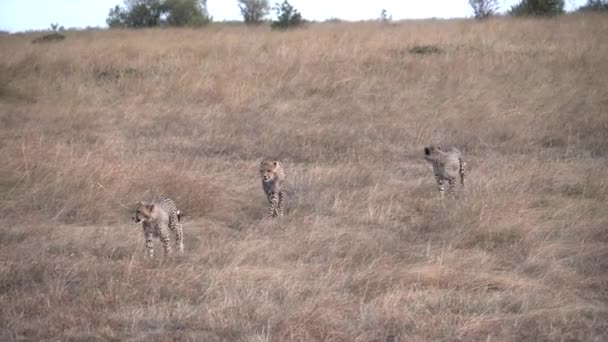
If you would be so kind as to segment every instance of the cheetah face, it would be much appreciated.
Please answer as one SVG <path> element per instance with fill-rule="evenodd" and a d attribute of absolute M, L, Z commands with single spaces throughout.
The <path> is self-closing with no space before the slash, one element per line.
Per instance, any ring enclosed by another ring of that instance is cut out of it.
<path fill-rule="evenodd" d="M 277 161 L 271 161 L 265 160 L 260 163 L 260 172 L 263 182 L 272 182 L 275 178 L 277 174 L 277 170 L 279 167 L 279 162 Z"/>
<path fill-rule="evenodd" d="M 136 205 L 136 209 L 134 214 L 132 217 L 133 221 L 137 224 L 150 219 L 152 215 L 152 212 L 154 208 L 154 204 L 147 204 L 140 202 L 139 201 Z"/>
<path fill-rule="evenodd" d="M 431 161 L 440 153 L 441 149 L 441 147 L 436 145 L 429 145 L 431 146 L 426 146 L 424 149 L 424 157 L 427 161 Z"/>

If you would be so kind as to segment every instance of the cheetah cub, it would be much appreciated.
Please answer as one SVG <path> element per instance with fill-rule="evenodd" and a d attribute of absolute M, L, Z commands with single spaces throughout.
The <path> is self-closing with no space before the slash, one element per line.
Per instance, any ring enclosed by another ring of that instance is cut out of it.
<path fill-rule="evenodd" d="M 262 186 L 269 202 L 269 208 L 268 217 L 272 217 L 283 216 L 284 212 L 284 199 L 283 186 L 286 176 L 285 171 L 280 161 L 270 160 L 262 160 L 260 163 L 260 174 L 262 181 Z"/>
<path fill-rule="evenodd" d="M 180 212 L 173 201 L 169 198 L 161 198 L 160 200 L 151 203 L 139 202 L 136 205 L 136 210 L 132 218 L 136 224 L 143 223 L 144 236 L 145 240 L 145 245 L 148 257 L 153 258 L 153 245 L 152 238 L 155 237 L 159 238 L 162 244 L 165 255 L 170 255 L 172 252 L 170 244 L 169 229 L 174 232 L 176 248 L 182 253 L 184 248 L 183 241 L 183 230 L 180 221 Z"/>
<path fill-rule="evenodd" d="M 462 188 L 465 184 L 466 164 L 463 159 L 460 150 L 453 146 L 447 146 L 431 145 L 424 148 L 424 159 L 432 165 L 433 174 L 438 184 L 441 197 L 444 197 L 446 189 L 445 186 L 446 181 L 448 185 L 448 194 L 449 194 L 455 197 L 455 192 L 456 180 L 459 175 Z"/>

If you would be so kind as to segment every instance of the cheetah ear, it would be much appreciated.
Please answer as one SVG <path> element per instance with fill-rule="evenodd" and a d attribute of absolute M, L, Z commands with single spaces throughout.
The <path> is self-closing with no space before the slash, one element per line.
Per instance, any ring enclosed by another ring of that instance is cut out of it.
<path fill-rule="evenodd" d="M 427 147 L 425 147 L 424 150 L 425 155 L 428 155 L 426 156 L 430 155 L 430 149 Z"/>
<path fill-rule="evenodd" d="M 147 206 L 147 207 L 150 212 L 152 212 L 154 209 L 155 208 L 155 204 L 153 203 L 152 203 Z"/>
<path fill-rule="evenodd" d="M 442 150 L 440 145 L 437 145 L 436 149 L 440 151 Z"/>

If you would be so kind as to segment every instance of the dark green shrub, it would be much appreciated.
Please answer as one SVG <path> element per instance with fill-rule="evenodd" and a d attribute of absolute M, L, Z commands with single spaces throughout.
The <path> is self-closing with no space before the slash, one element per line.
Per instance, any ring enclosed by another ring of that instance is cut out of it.
<path fill-rule="evenodd" d="M 31 42 L 35 44 L 44 43 L 58 42 L 61 41 L 65 39 L 65 36 L 56 32 L 49 34 L 36 38 Z"/>
<path fill-rule="evenodd" d="M 444 53 L 444 50 L 439 47 L 435 45 L 413 45 L 409 50 L 410 53 L 415 54 L 425 55 L 430 54 L 440 54 Z"/>
<path fill-rule="evenodd" d="M 116 7 L 110 9 L 109 12 L 108 16 L 106 20 L 107 25 L 111 28 L 126 27 L 127 17 L 128 14 L 126 10 L 118 5 L 114 6 Z"/>
<path fill-rule="evenodd" d="M 152 27 L 160 25 L 161 21 L 161 17 L 165 11 L 163 4 L 160 0 L 139 0 L 135 1 L 131 1 L 132 4 L 127 13 L 127 21 L 126 26 L 131 27 Z"/>
<path fill-rule="evenodd" d="M 271 27 L 274 29 L 286 29 L 303 25 L 304 21 L 300 13 L 286 0 L 281 4 L 276 3 L 274 8 L 275 12 L 276 10 L 277 20 L 272 22 Z"/>
<path fill-rule="evenodd" d="M 212 20 L 207 11 L 206 0 L 125 0 L 125 7 L 117 6 L 110 9 L 106 22 L 110 28 L 121 27 L 152 27 L 161 25 L 182 26 L 200 26 L 208 23 Z"/>
<path fill-rule="evenodd" d="M 597 12 L 608 11 L 608 0 L 587 0 L 587 3 L 579 8 L 578 11 L 587 12 Z"/>
<path fill-rule="evenodd" d="M 513 5 L 509 11 L 509 14 L 516 16 L 553 16 L 565 13 L 564 12 L 564 0 L 523 0 L 515 5 Z"/>
<path fill-rule="evenodd" d="M 166 23 L 171 26 L 201 26 L 210 22 L 211 18 L 207 11 L 206 2 L 197 0 L 165 0 L 163 10 L 167 12 Z"/>

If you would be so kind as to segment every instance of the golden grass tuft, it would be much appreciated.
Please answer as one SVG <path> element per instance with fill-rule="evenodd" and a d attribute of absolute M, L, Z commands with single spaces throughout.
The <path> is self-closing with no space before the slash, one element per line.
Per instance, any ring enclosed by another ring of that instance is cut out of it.
<path fill-rule="evenodd" d="M 602 15 L 574 15 L 544 20 L 500 18 L 479 22 L 463 20 L 402 22 L 391 26 L 374 23 L 328 23 L 288 32 L 274 32 L 265 27 L 213 26 L 200 30 L 165 29 L 71 32 L 58 44 L 30 44 L 33 34 L 0 36 L 0 261 L 0 340 L 86 339 L 91 340 L 242 340 L 429 341 L 434 340 L 501 341 L 608 340 L 608 223 L 606 170 L 608 166 L 608 46 L 605 41 L 608 23 Z M 148 200 L 163 194 L 171 196 L 184 213 L 186 255 L 168 260 L 161 258 L 145 261 L 141 228 L 131 223 L 129 207 L 138 200 Z M 461 147 L 471 171 L 463 201 L 439 200 L 436 185 L 421 152 L 427 143 L 451 143 Z M 264 157 L 284 159 L 288 174 L 286 217 L 271 222 L 262 220 L 267 206 L 257 173 L 257 161 Z M 435 47 L 442 53 L 411 53 L 418 47 Z"/>

